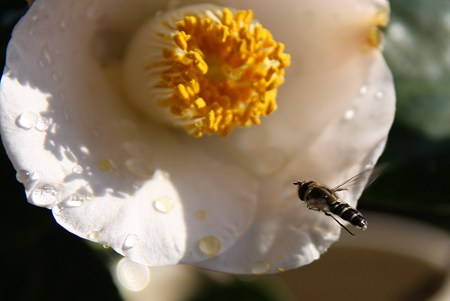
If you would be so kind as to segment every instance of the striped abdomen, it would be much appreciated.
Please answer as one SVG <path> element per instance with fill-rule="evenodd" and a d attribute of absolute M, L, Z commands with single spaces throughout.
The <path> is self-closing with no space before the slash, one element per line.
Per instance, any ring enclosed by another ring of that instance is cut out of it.
<path fill-rule="evenodd" d="M 367 220 L 363 217 L 361 213 L 347 204 L 339 201 L 333 201 L 328 204 L 330 212 L 336 215 L 349 222 L 353 225 L 363 230 L 367 230 Z"/>

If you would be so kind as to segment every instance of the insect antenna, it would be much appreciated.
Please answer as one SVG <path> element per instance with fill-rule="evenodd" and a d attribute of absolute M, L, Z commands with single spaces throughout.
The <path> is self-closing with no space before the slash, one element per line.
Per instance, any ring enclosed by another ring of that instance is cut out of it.
<path fill-rule="evenodd" d="M 355 234 L 354 234 L 346 227 L 340 222 L 332 215 L 328 213 L 325 212 L 326 215 L 331 217 L 343 228 L 350 234 L 353 236 L 355 236 Z"/>

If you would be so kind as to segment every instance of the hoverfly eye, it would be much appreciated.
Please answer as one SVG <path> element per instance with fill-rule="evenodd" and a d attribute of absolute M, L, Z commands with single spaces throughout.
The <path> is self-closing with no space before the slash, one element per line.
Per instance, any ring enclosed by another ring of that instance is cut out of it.
<path fill-rule="evenodd" d="M 298 195 L 300 199 L 300 200 L 304 201 L 305 200 L 306 192 L 308 191 L 309 185 L 307 185 L 311 182 L 300 182 L 298 188 Z"/>

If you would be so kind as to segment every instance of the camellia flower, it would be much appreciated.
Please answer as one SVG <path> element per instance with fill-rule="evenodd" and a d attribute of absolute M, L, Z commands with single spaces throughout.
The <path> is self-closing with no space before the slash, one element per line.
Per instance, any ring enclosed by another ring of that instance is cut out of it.
<path fill-rule="evenodd" d="M 383 0 L 215 1 L 205 5 L 199 1 L 87 0 L 36 0 L 15 29 L 8 50 L 7 61 L 1 85 L 1 132 L 4 145 L 32 204 L 51 209 L 57 222 L 75 235 L 109 246 L 137 263 L 154 266 L 182 263 L 230 273 L 275 273 L 307 264 L 316 259 L 340 236 L 340 226 L 322 213 L 309 210 L 298 199 L 293 181 L 311 179 L 332 186 L 375 164 L 384 147 L 393 118 L 395 98 L 392 77 L 380 52 L 380 28 L 388 23 L 389 5 Z M 363 187 L 355 186 L 339 195 L 354 207 Z"/>

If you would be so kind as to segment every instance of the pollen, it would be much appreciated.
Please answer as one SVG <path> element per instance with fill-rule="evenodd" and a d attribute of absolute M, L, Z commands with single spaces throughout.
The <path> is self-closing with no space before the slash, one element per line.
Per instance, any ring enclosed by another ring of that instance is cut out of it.
<path fill-rule="evenodd" d="M 389 22 L 390 11 L 390 7 L 388 1 L 379 6 L 374 16 L 373 25 L 369 29 L 368 37 L 368 41 L 371 46 L 375 48 L 380 48 L 383 40 L 383 36 L 381 30 L 387 26 Z"/>
<path fill-rule="evenodd" d="M 142 67 L 145 71 L 145 79 L 143 84 L 149 92 L 144 94 L 146 99 L 139 99 L 139 107 L 148 106 L 145 110 L 154 116 L 158 114 L 158 118 L 183 128 L 194 137 L 217 134 L 224 137 L 236 128 L 259 124 L 262 117 L 271 114 L 277 107 L 276 99 L 278 87 L 283 83 L 285 69 L 290 63 L 290 56 L 284 52 L 284 45 L 274 40 L 270 31 L 255 20 L 252 11 L 234 11 L 230 9 L 210 5 L 206 6 L 181 8 L 174 13 L 167 13 L 147 27 L 147 39 L 159 42 L 145 43 L 156 47 L 147 47 L 147 53 L 136 51 L 133 55 L 139 54 L 149 58 Z M 142 95 L 133 90 L 131 93 L 142 98 Z M 163 109 L 166 113 L 155 113 Z"/>

